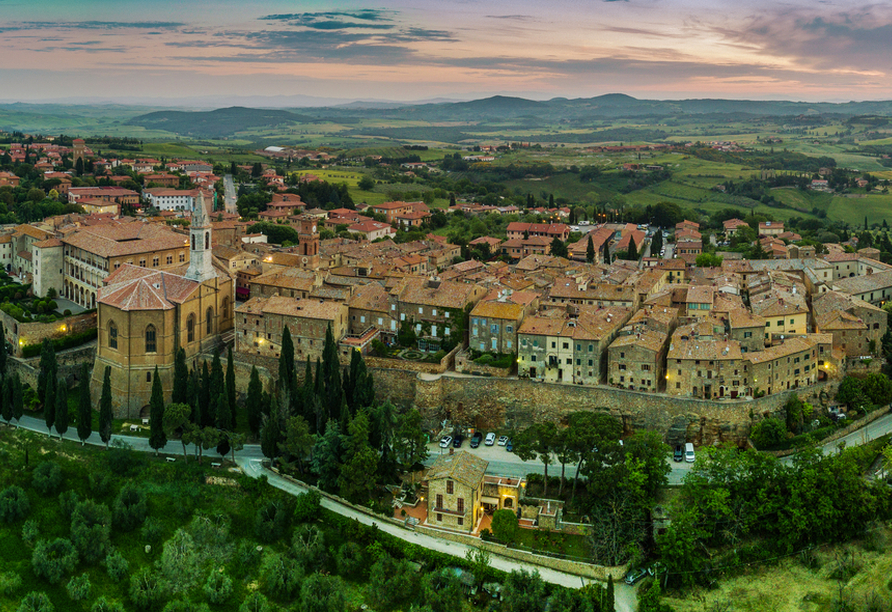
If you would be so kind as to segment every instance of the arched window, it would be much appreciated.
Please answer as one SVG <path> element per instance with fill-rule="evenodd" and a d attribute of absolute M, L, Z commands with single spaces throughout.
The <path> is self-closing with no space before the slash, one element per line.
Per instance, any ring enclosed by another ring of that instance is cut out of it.
<path fill-rule="evenodd" d="M 213 307 L 208 307 L 206 314 L 206 334 L 209 335 L 213 334 L 214 328 L 213 315 L 214 317 Z"/>
<path fill-rule="evenodd" d="M 186 323 L 187 333 L 187 342 L 193 342 L 195 338 L 194 327 L 195 329 L 195 319 L 194 315 L 190 314 L 187 319 L 187 325 Z"/>
<path fill-rule="evenodd" d="M 195 250 L 196 246 L 196 243 L 194 233 L 191 237 L 191 249 L 194 250 Z"/>
<path fill-rule="evenodd" d="M 111 321 L 108 327 L 108 344 L 109 348 L 116 349 L 118 348 L 118 329 L 115 323 Z"/>
<path fill-rule="evenodd" d="M 206 232 L 204 238 L 205 236 L 205 247 L 204 245 L 205 250 L 209 250 L 210 248 L 210 242 L 209 244 L 210 238 L 210 232 Z"/>
<path fill-rule="evenodd" d="M 222 305 L 222 318 L 224 321 L 228 320 L 229 314 L 229 297 L 227 296 L 223 298 Z"/>
<path fill-rule="evenodd" d="M 154 325 L 150 325 L 146 327 L 145 336 L 145 351 L 148 353 L 153 353 L 157 351 L 156 344 L 156 331 Z"/>

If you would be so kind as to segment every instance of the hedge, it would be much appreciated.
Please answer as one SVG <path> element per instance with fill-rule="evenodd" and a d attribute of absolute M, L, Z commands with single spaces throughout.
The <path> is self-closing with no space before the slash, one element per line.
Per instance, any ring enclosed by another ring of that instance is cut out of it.
<path fill-rule="evenodd" d="M 83 332 L 66 336 L 61 338 L 57 338 L 52 340 L 55 352 L 58 352 L 84 344 L 95 339 L 98 336 L 96 328 L 92 328 Z M 42 344 L 23 345 L 22 352 L 22 357 L 27 358 L 38 356 L 41 352 Z"/>

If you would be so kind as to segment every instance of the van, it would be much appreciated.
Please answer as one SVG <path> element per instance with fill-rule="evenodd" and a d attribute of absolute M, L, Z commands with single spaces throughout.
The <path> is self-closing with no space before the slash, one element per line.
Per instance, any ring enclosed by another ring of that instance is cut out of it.
<path fill-rule="evenodd" d="M 693 463 L 695 460 L 695 456 L 694 445 L 689 442 L 685 444 L 685 462 L 689 463 Z"/>

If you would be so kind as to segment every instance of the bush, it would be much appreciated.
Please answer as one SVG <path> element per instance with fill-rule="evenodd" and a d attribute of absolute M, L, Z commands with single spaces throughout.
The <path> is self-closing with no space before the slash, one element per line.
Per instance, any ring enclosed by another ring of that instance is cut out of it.
<path fill-rule="evenodd" d="M 303 578 L 303 572 L 294 560 L 280 554 L 274 553 L 265 557 L 260 571 L 260 582 L 265 591 L 272 597 L 278 600 L 287 601 L 292 600 L 299 589 Z"/>
<path fill-rule="evenodd" d="M 57 338 L 52 340 L 53 347 L 57 353 L 89 342 L 97 338 L 97 329 L 93 328 L 79 333 Z M 24 345 L 21 350 L 23 358 L 31 358 L 39 355 L 43 344 L 35 344 L 33 345 Z"/>
<path fill-rule="evenodd" d="M 10 571 L 11 572 L 6 572 L 0 573 L 0 596 L 10 596 L 22 586 L 22 578 L 18 573 Z"/>
<path fill-rule="evenodd" d="M 6 488 L 0 494 L 0 520 L 10 523 L 18 521 L 26 517 L 30 510 L 30 503 L 26 493 L 21 487 L 13 485 Z"/>
<path fill-rule="evenodd" d="M 88 574 L 85 573 L 77 577 L 71 579 L 66 586 L 66 590 L 70 598 L 74 601 L 79 601 L 89 598 L 91 591 L 91 585 Z"/>
<path fill-rule="evenodd" d="M 105 557 L 109 545 L 111 528 L 111 513 L 107 506 L 88 500 L 78 504 L 72 516 L 71 531 L 72 542 L 77 548 L 83 560 L 89 563 L 94 563 Z"/>
<path fill-rule="evenodd" d="M 90 474 L 88 478 L 90 489 L 93 494 L 98 497 L 103 497 L 109 493 L 113 484 L 113 479 L 106 471 L 98 471 Z M 109 451 L 110 453 L 114 453 L 116 451 Z"/>
<path fill-rule="evenodd" d="M 123 557 L 119 551 L 113 550 L 107 554 L 104 562 L 105 564 L 107 573 L 111 580 L 118 582 L 125 578 L 129 573 L 129 562 Z"/>
<path fill-rule="evenodd" d="M 256 544 L 249 540 L 244 540 L 238 546 L 235 552 L 232 568 L 237 578 L 244 578 L 251 574 L 257 566 L 260 560 L 261 554 Z"/>
<path fill-rule="evenodd" d="M 27 547 L 33 547 L 40 535 L 40 530 L 39 523 L 35 520 L 32 519 L 25 522 L 22 529 L 22 538 Z"/>
<path fill-rule="evenodd" d="M 222 569 L 218 571 L 217 569 L 211 571 L 207 581 L 204 586 L 204 592 L 209 602 L 213 604 L 220 604 L 228 600 L 232 593 L 232 581 L 225 573 Z"/>
<path fill-rule="evenodd" d="M 59 538 L 51 542 L 47 540 L 40 541 L 36 546 L 32 556 L 32 564 L 35 574 L 46 579 L 51 584 L 58 584 L 66 574 L 71 573 L 77 565 L 78 559 L 77 550 L 70 540 Z"/>
<path fill-rule="evenodd" d="M 263 594 L 255 591 L 246 597 L 245 599 L 239 607 L 238 612 L 273 612 L 273 608 Z"/>
<path fill-rule="evenodd" d="M 347 606 L 343 588 L 338 578 L 317 573 L 312 573 L 303 583 L 301 590 L 301 605 L 299 609 L 302 612 L 327 612 L 337 610 L 345 610 Z"/>
<path fill-rule="evenodd" d="M 495 511 L 491 525 L 493 535 L 500 541 L 505 543 L 509 543 L 513 541 L 516 535 L 519 521 L 517 516 L 513 510 L 504 509 Z"/>
<path fill-rule="evenodd" d="M 355 578 L 361 575 L 365 565 L 365 561 L 362 547 L 355 542 L 349 541 L 340 546 L 337 555 L 337 568 L 341 576 L 349 578 Z"/>
<path fill-rule="evenodd" d="M 151 544 L 159 543 L 163 534 L 163 525 L 156 517 L 149 517 L 145 522 L 141 530 L 141 535 L 145 541 Z"/>
<path fill-rule="evenodd" d="M 167 603 L 161 612 L 210 612 L 210 609 L 206 603 L 196 603 L 185 600 L 175 600 Z"/>
<path fill-rule="evenodd" d="M 148 568 L 143 568 L 139 573 L 132 576 L 130 582 L 129 596 L 138 610 L 147 610 L 156 607 L 162 599 L 163 595 L 158 575 L 154 573 Z"/>
<path fill-rule="evenodd" d="M 48 596 L 42 592 L 31 592 L 22 600 L 16 612 L 53 612 L 54 608 Z"/>
<path fill-rule="evenodd" d="M 70 520 L 74 510 L 80 500 L 76 491 L 72 490 L 68 490 L 62 492 L 59 496 L 59 506 L 65 519 Z"/>
<path fill-rule="evenodd" d="M 785 424 L 780 419 L 774 418 L 769 418 L 761 421 L 753 427 L 750 434 L 750 438 L 757 448 L 761 450 L 773 448 L 783 443 L 787 437 L 787 430 Z"/>
<path fill-rule="evenodd" d="M 255 516 L 255 534 L 263 543 L 273 543 L 279 540 L 282 536 L 286 528 L 287 518 L 284 512 L 275 501 L 270 501 L 262 508 L 258 510 Z"/>
<path fill-rule="evenodd" d="M 40 464 L 34 471 L 32 478 L 32 484 L 35 489 L 43 495 L 47 495 L 54 494 L 61 483 L 62 475 L 60 466 L 56 463 L 47 461 Z"/>
<path fill-rule="evenodd" d="M 296 522 L 309 522 L 318 518 L 321 508 L 321 496 L 319 492 L 315 490 L 310 490 L 305 493 L 301 494 L 296 497 L 296 502 L 294 515 Z"/>
<path fill-rule="evenodd" d="M 125 612 L 124 607 L 119 602 L 113 601 L 108 601 L 104 596 L 100 596 L 90 609 L 90 612 Z"/>
<path fill-rule="evenodd" d="M 131 531 L 141 524 L 146 519 L 147 507 L 146 497 L 142 490 L 131 484 L 126 484 L 120 491 L 114 502 L 114 523 L 117 528 L 124 531 Z"/>

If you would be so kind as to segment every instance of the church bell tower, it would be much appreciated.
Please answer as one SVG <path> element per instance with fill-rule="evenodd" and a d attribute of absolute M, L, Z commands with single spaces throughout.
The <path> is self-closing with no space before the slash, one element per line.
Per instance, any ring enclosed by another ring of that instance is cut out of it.
<path fill-rule="evenodd" d="M 203 192 L 199 189 L 199 194 L 193 201 L 194 203 L 190 228 L 190 262 L 185 277 L 198 282 L 203 282 L 216 276 L 213 266 L 212 259 L 211 234 L 211 223 L 205 207 Z"/>
<path fill-rule="evenodd" d="M 298 231 L 299 247 L 299 254 L 302 256 L 301 261 L 301 267 L 307 269 L 318 269 L 319 265 L 319 254 L 320 238 L 317 225 L 318 219 L 312 215 L 304 214 L 299 217 L 299 227 Z"/>

